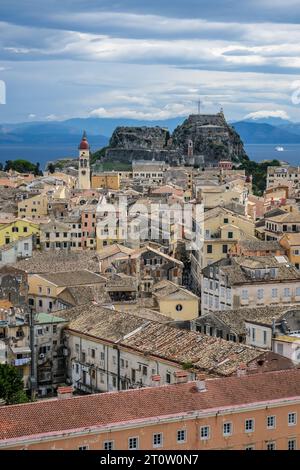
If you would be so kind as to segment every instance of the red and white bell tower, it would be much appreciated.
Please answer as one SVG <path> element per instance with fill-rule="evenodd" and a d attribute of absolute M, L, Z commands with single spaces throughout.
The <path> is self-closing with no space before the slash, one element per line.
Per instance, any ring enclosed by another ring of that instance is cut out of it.
<path fill-rule="evenodd" d="M 91 189 L 91 181 L 90 158 L 90 148 L 89 144 L 87 140 L 86 132 L 84 131 L 81 141 L 79 145 L 79 157 L 78 180 L 78 189 Z"/>

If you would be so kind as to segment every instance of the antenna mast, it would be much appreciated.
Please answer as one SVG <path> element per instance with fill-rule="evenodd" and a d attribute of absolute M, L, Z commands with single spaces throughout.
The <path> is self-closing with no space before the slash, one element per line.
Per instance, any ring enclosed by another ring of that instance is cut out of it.
<path fill-rule="evenodd" d="M 197 103 L 198 105 L 198 115 L 202 114 L 201 113 L 201 100 L 199 99 Z"/>

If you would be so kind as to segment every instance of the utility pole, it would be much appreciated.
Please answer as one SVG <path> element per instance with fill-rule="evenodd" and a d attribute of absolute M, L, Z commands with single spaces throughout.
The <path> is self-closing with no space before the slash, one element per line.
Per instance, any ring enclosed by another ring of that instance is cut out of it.
<path fill-rule="evenodd" d="M 31 307 L 30 309 L 29 319 L 30 333 L 30 338 L 31 360 L 31 367 L 30 384 L 31 398 L 33 401 L 36 397 L 37 387 L 37 374 L 36 359 L 35 340 L 35 336 L 34 323 L 35 325 L 33 309 Z"/>

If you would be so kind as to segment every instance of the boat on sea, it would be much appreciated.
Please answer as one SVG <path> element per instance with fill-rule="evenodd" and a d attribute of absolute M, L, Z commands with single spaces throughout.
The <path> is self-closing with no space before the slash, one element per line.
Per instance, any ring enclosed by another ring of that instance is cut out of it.
<path fill-rule="evenodd" d="M 276 146 L 278 147 L 275 147 L 275 150 L 279 152 L 280 152 L 284 151 L 284 147 L 280 146 Z"/>

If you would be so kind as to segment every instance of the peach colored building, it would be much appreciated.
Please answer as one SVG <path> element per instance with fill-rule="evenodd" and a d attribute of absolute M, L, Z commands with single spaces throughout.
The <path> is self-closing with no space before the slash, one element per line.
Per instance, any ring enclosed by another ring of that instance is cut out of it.
<path fill-rule="evenodd" d="M 82 235 L 82 244 L 83 248 L 88 249 L 96 249 L 96 217 L 97 205 L 93 204 L 85 206 L 81 213 Z"/>
<path fill-rule="evenodd" d="M 61 398 L 25 404 L 0 407 L 0 449 L 65 450 L 137 450 L 167 449 L 173 450 L 296 450 L 300 444 L 299 420 L 300 416 L 300 370 L 293 370 L 219 379 L 204 379 L 200 376 L 198 381 L 166 386 L 140 389 L 69 398 L 71 388 L 65 387 L 58 390 Z"/>

